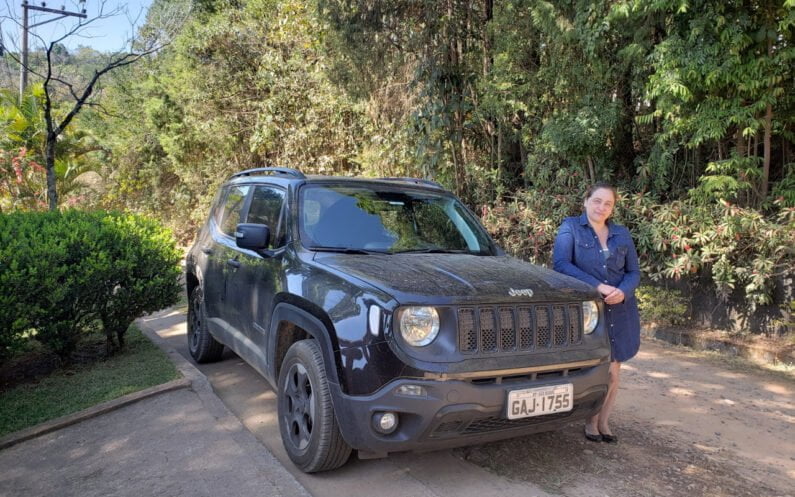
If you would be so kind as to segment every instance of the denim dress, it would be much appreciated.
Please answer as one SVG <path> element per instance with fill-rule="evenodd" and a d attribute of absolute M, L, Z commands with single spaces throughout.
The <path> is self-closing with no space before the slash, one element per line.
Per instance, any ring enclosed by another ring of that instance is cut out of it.
<path fill-rule="evenodd" d="M 607 240 L 608 256 L 604 257 L 597 235 L 588 222 L 586 214 L 576 217 L 565 218 L 558 231 L 555 241 L 553 255 L 554 269 L 558 272 L 571 276 L 595 287 L 603 283 L 622 289 L 626 299 L 619 304 L 609 305 L 605 304 L 605 317 L 611 345 L 612 360 L 622 362 L 630 359 L 636 355 L 640 344 L 640 321 L 636 298 L 634 292 L 640 281 L 640 273 L 637 253 L 633 241 L 627 228 L 608 221 L 608 236 Z"/>

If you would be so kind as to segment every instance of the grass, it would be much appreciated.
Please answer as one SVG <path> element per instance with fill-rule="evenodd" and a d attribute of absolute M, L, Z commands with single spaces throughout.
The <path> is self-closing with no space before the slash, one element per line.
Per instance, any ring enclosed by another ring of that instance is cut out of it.
<path fill-rule="evenodd" d="M 0 393 L 0 437 L 10 433 L 138 391 L 176 379 L 180 376 L 173 364 L 163 352 L 133 326 L 127 332 L 125 350 L 109 358 L 86 365 L 57 370 L 34 384 L 24 384 Z"/>

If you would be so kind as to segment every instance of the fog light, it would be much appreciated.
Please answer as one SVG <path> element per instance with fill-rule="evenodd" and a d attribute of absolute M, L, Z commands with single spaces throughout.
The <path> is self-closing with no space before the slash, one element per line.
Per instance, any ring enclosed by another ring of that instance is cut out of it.
<path fill-rule="evenodd" d="M 408 384 L 399 386 L 396 390 L 396 394 L 400 395 L 415 396 L 426 396 L 426 392 L 425 388 L 419 385 Z"/>
<path fill-rule="evenodd" d="M 376 431 L 383 434 L 390 434 L 397 428 L 398 420 L 397 414 L 393 412 L 378 412 L 373 415 L 373 426 Z"/>

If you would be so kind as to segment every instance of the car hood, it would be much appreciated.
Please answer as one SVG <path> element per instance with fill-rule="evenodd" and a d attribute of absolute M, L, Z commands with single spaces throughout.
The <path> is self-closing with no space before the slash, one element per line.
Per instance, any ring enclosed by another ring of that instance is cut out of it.
<path fill-rule="evenodd" d="M 314 258 L 316 262 L 364 281 L 391 295 L 399 304 L 425 303 L 433 305 L 463 303 L 480 303 L 576 301 L 598 298 L 596 291 L 588 285 L 572 278 L 542 267 L 531 264 L 509 256 L 481 256 L 462 254 L 374 254 L 370 255 L 350 254 L 317 253 Z"/>

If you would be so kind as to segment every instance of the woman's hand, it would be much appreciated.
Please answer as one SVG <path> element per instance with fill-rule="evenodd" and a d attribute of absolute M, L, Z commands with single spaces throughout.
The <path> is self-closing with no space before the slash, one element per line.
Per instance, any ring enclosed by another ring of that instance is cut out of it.
<path fill-rule="evenodd" d="M 620 303 L 624 301 L 625 297 L 624 292 L 616 287 L 614 291 L 607 295 L 604 300 L 607 304 L 612 305 Z"/>
<path fill-rule="evenodd" d="M 625 298 L 623 291 L 613 286 L 605 284 L 601 284 L 596 288 L 602 295 L 606 304 L 612 305 L 623 302 Z"/>
<path fill-rule="evenodd" d="M 604 284 L 599 284 L 597 287 L 597 292 L 598 290 L 603 297 L 603 298 L 606 297 L 612 293 L 617 290 L 617 288 L 610 285 Z"/>

